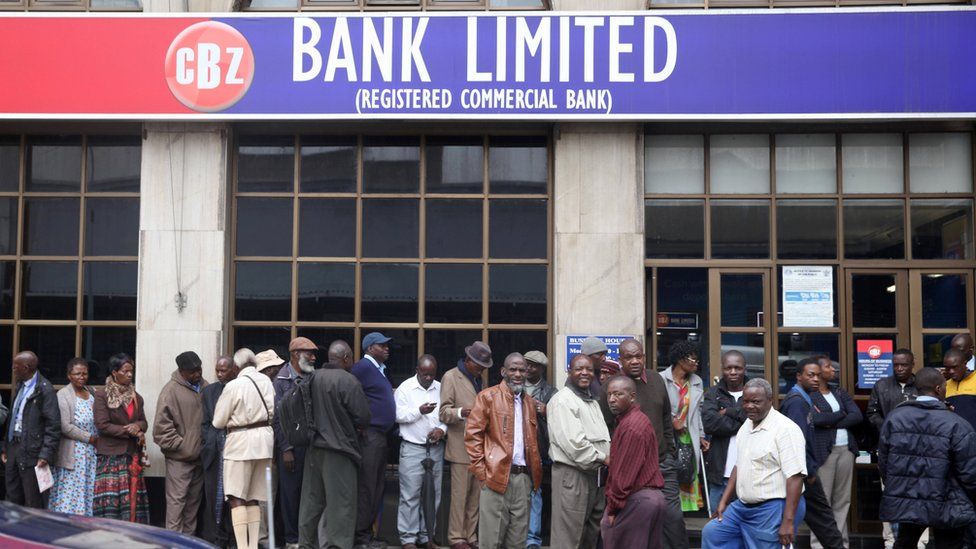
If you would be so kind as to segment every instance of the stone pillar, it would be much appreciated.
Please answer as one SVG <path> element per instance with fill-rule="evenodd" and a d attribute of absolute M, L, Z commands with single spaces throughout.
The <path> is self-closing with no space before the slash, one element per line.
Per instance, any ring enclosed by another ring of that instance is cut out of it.
<path fill-rule="evenodd" d="M 228 154 L 229 130 L 222 124 L 147 123 L 143 140 L 140 227 L 139 278 L 136 359 L 136 389 L 144 397 L 151 430 L 158 393 L 176 369 L 175 358 L 181 351 L 192 350 L 201 355 L 206 379 L 213 380 L 215 358 L 222 354 L 227 337 L 225 331 L 228 302 L 229 272 L 227 259 L 230 236 L 228 205 Z M 163 474 L 162 457 L 155 444 L 150 444 L 152 467 L 150 474 Z M 180 311 L 176 299 L 180 289 L 185 296 L 185 307 Z"/>
<path fill-rule="evenodd" d="M 581 123 L 556 126 L 554 142 L 554 251 L 553 304 L 555 343 L 553 376 L 556 386 L 564 384 L 567 359 L 566 343 L 568 335 L 637 335 L 642 341 L 645 328 L 645 298 L 641 126 L 634 124 Z"/>

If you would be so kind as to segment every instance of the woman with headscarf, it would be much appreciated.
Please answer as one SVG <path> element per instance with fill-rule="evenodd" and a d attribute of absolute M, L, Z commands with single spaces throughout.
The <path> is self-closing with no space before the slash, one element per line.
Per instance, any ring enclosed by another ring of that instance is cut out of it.
<path fill-rule="evenodd" d="M 147 524 L 149 517 L 148 503 L 143 476 L 145 435 L 148 425 L 145 415 L 143 398 L 134 391 L 134 360 L 126 354 L 120 353 L 110 358 L 111 373 L 106 380 L 104 389 L 98 390 L 95 395 L 95 422 L 100 434 L 95 447 L 98 455 L 93 508 L 94 516 L 111 518 Z"/>
<path fill-rule="evenodd" d="M 93 516 L 92 506 L 96 468 L 96 450 L 97 432 L 94 419 L 94 398 L 92 389 L 87 386 L 89 375 L 88 360 L 77 357 L 68 361 L 67 374 L 70 383 L 57 392 L 61 420 L 61 437 L 57 464 L 53 469 L 53 485 L 50 493 L 49 508 L 53 511 L 69 514 Z"/>

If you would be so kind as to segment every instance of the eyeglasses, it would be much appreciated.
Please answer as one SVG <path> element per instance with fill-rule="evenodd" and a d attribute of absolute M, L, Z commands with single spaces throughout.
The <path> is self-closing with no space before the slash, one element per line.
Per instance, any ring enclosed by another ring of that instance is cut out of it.
<path fill-rule="evenodd" d="M 685 356 L 685 360 L 692 363 L 693 364 L 698 365 L 699 363 L 699 359 L 693 355 L 690 356 L 686 357 Z"/>

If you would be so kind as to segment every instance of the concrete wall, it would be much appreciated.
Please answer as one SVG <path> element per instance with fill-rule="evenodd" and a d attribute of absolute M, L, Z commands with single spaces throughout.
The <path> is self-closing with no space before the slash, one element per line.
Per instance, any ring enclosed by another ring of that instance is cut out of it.
<path fill-rule="evenodd" d="M 558 387 L 565 380 L 566 340 L 568 335 L 643 335 L 645 321 L 643 253 L 642 144 L 640 126 L 632 124 L 574 124 L 558 126 L 554 143 L 554 286 L 552 307 L 554 319 L 554 380 Z"/>
<path fill-rule="evenodd" d="M 151 427 L 158 393 L 175 370 L 175 356 L 186 350 L 195 350 L 203 361 L 205 379 L 214 380 L 214 360 L 223 352 L 228 304 L 229 265 L 227 261 L 230 236 L 227 189 L 229 132 L 225 125 L 146 123 L 142 157 L 142 182 L 141 193 L 136 388 L 145 399 Z M 150 448 L 153 465 L 151 474 L 162 474 L 162 457 L 153 443 Z M 180 312 L 175 301 L 179 290 L 186 296 L 186 307 Z M 178 261 L 180 274 L 178 288 L 177 269 Z"/>

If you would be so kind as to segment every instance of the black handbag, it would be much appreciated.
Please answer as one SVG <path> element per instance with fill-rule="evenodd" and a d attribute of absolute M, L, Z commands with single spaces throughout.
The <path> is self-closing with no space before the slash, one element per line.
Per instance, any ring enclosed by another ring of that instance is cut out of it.
<path fill-rule="evenodd" d="M 678 483 L 687 485 L 692 484 L 694 480 L 697 467 L 694 444 L 690 443 L 681 442 L 676 433 L 675 442 L 677 451 L 676 466 Z"/>

